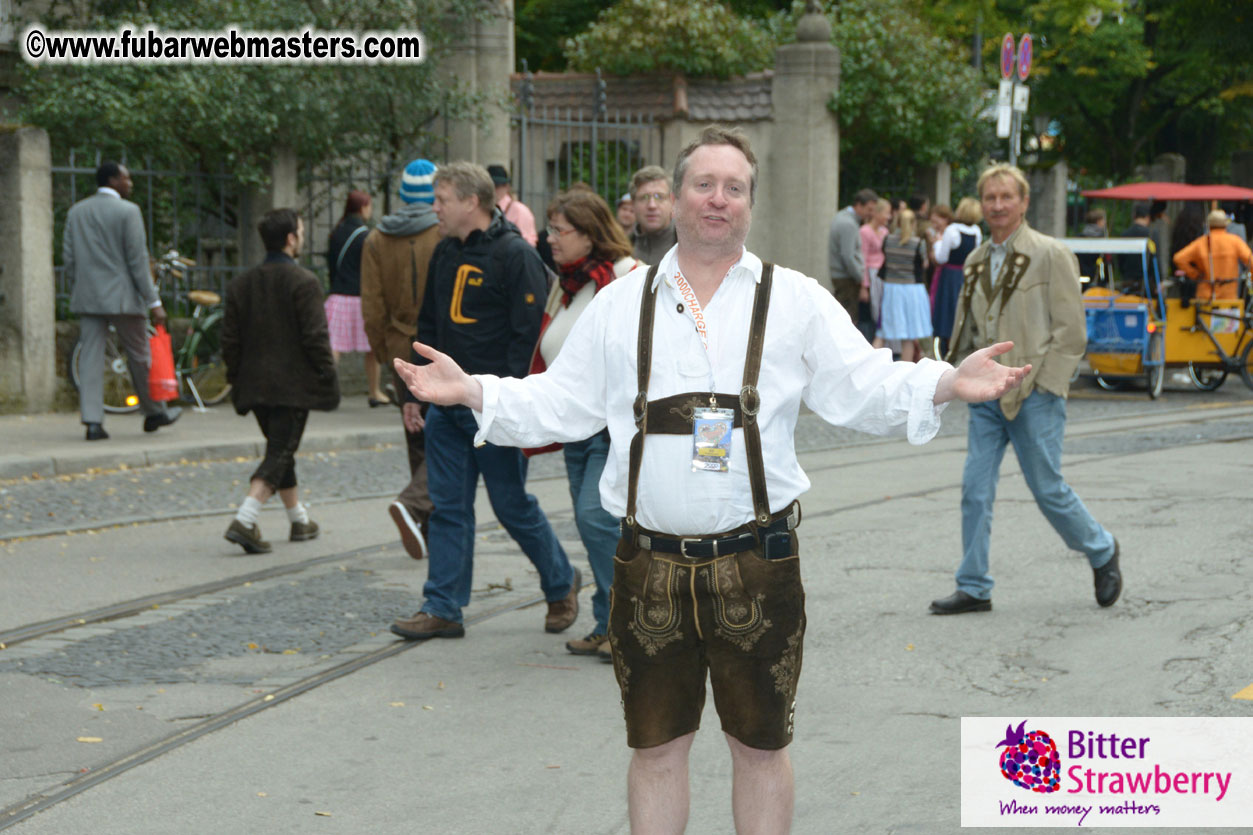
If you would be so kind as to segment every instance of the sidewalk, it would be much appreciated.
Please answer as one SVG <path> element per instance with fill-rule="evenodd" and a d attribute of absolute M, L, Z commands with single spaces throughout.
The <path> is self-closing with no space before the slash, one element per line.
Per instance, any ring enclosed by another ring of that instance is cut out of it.
<path fill-rule="evenodd" d="M 83 473 L 93 469 L 138 468 L 156 464 L 260 456 L 264 449 L 264 440 L 253 416 L 239 417 L 228 401 L 201 413 L 187 406 L 177 423 L 150 434 L 142 431 L 142 414 L 106 415 L 105 428 L 111 434 L 108 440 L 87 442 L 78 412 L 0 416 L 0 480 Z M 369 408 L 365 395 L 348 395 L 335 412 L 311 412 L 301 446 L 301 452 L 369 448 L 381 444 L 404 444 L 399 410 L 394 407 Z"/>

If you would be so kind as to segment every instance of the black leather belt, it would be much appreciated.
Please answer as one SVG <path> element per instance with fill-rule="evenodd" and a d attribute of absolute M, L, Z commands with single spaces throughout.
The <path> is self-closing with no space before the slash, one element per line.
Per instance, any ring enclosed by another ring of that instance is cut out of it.
<path fill-rule="evenodd" d="M 645 550 L 678 555 L 694 559 L 705 559 L 742 552 L 764 544 L 768 535 L 792 531 L 799 525 L 801 514 L 799 502 L 793 502 L 788 508 L 774 515 L 770 524 L 759 528 L 755 533 L 747 527 L 740 532 L 711 537 L 675 537 L 652 533 L 646 533 L 628 526 L 624 519 L 620 524 L 621 535 Z"/>

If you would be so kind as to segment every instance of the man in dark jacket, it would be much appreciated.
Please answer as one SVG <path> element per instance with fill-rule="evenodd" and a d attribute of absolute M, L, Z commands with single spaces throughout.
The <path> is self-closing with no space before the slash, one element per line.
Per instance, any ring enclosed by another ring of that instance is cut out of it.
<path fill-rule="evenodd" d="M 249 491 L 224 536 L 250 554 L 270 552 L 271 545 L 262 539 L 257 520 L 262 505 L 277 491 L 289 515 L 291 542 L 315 539 L 319 530 L 299 501 L 294 461 L 310 409 L 332 411 L 339 404 L 339 391 L 319 280 L 293 260 L 304 244 L 304 224 L 295 209 L 277 209 L 266 213 L 258 227 L 268 254 L 262 264 L 234 278 L 227 286 L 221 343 L 235 407 L 240 416 L 252 410 L 266 440 L 265 457 L 251 477 Z"/>
<path fill-rule="evenodd" d="M 453 162 L 435 173 L 434 206 L 443 238 L 433 253 L 417 330 L 420 339 L 453 357 L 464 369 L 506 377 L 526 377 L 539 332 L 547 291 L 545 270 L 538 255 L 494 206 L 494 184 L 486 169 L 470 162 Z M 464 636 L 462 610 L 470 601 L 475 531 L 474 503 L 478 476 L 482 474 L 495 515 L 535 566 L 548 604 L 544 628 L 551 633 L 565 631 L 577 618 L 581 572 L 573 568 L 534 496 L 525 491 L 527 460 L 518 448 L 473 444 L 478 425 L 469 407 L 431 405 L 421 425 L 426 431 L 429 490 L 434 509 L 429 519 L 429 557 L 423 604 L 415 616 L 398 619 L 390 630 L 407 639 Z M 406 400 L 417 402 L 406 387 Z"/>
<path fill-rule="evenodd" d="M 394 373 L 393 360 L 408 358 L 416 335 L 416 324 L 426 292 L 429 262 L 439 238 L 438 220 L 432 207 L 434 197 L 433 184 L 436 167 L 428 160 L 418 158 L 405 167 L 398 196 L 405 204 L 397 213 L 386 215 L 366 239 L 361 264 L 361 301 L 365 330 L 377 361 L 394 376 L 396 393 L 405 389 Z M 411 480 L 389 507 L 389 514 L 399 530 L 403 546 L 413 559 L 422 559 L 426 554 L 426 538 L 431 510 L 421 409 L 417 402 L 408 402 L 402 406 Z"/>

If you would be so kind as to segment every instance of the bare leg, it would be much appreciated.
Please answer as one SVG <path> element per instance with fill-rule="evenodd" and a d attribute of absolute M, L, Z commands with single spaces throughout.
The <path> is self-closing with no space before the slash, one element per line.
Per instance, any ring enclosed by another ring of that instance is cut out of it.
<path fill-rule="evenodd" d="M 334 364 L 337 366 L 339 362 L 340 357 L 340 353 L 338 351 L 332 350 L 333 360 Z"/>
<path fill-rule="evenodd" d="M 634 750 L 628 773 L 628 800 L 631 835 L 681 835 L 686 827 L 689 811 L 690 792 L 688 776 L 688 756 L 695 732 L 655 747 Z"/>
<path fill-rule="evenodd" d="M 298 487 L 282 488 L 278 492 L 281 500 L 285 508 L 291 509 L 297 505 L 299 501 L 298 496 Z"/>
<path fill-rule="evenodd" d="M 885 340 L 880 337 L 875 337 L 872 342 L 872 347 L 876 349 L 885 347 Z"/>
<path fill-rule="evenodd" d="M 905 362 L 913 362 L 917 356 L 918 346 L 917 342 L 913 340 L 907 340 L 902 345 L 901 356 L 901 360 Z"/>
<path fill-rule="evenodd" d="M 369 397 L 374 400 L 386 402 L 388 397 L 381 387 L 381 366 L 373 352 L 365 352 L 364 357 L 364 368 L 369 388 Z"/>
<path fill-rule="evenodd" d="M 262 479 L 256 477 L 250 481 L 250 488 L 247 495 L 252 498 L 263 504 L 276 492 Z"/>
<path fill-rule="evenodd" d="M 794 802 L 794 785 L 792 768 L 786 748 L 775 750 L 764 750 L 749 748 L 727 734 L 726 738 L 731 751 L 733 764 L 733 792 L 732 803 L 736 832 L 740 835 L 785 835 L 790 832 Z"/>

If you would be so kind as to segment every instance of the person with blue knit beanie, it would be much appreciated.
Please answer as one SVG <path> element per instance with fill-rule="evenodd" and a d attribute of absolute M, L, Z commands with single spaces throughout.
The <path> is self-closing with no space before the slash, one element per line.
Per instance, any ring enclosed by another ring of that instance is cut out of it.
<path fill-rule="evenodd" d="M 422 202 L 432 205 L 434 200 L 433 183 L 436 166 L 431 162 L 425 159 L 416 159 L 407 165 L 403 171 L 401 184 L 399 190 L 399 196 L 407 204 Z"/>

